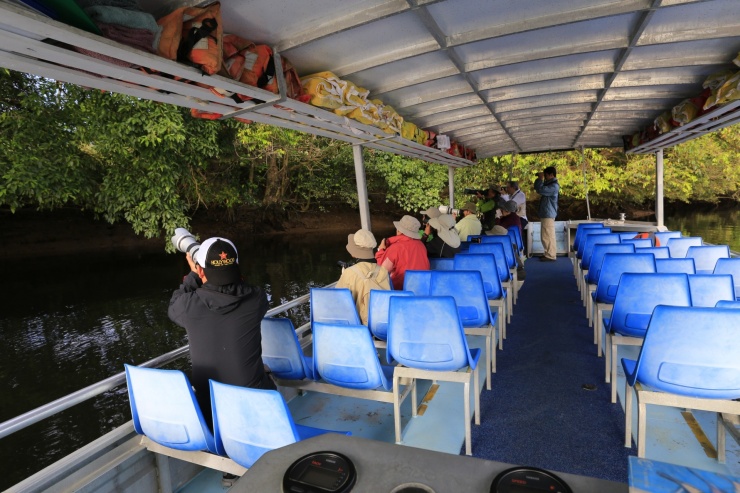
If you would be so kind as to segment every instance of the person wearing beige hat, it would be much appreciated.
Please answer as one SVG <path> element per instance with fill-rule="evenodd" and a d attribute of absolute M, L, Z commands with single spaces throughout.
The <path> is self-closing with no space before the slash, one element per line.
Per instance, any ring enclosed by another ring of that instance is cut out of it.
<path fill-rule="evenodd" d="M 367 326 L 370 289 L 377 289 L 390 290 L 390 280 L 388 272 L 377 264 L 374 253 L 377 242 L 372 232 L 361 228 L 356 233 L 348 235 L 347 250 L 356 260 L 354 264 L 344 268 L 341 276 L 335 288 L 348 288 L 352 294 L 358 313 L 363 324 Z"/>
<path fill-rule="evenodd" d="M 423 242 L 426 243 L 433 241 L 435 235 L 425 234 L 425 230 L 428 224 L 431 219 L 438 218 L 442 213 L 437 207 L 431 207 L 425 210 L 420 211 L 421 217 L 421 225 L 419 233 L 420 233 Z"/>
<path fill-rule="evenodd" d="M 519 228 L 520 234 L 523 234 L 521 219 L 517 212 L 518 205 L 514 200 L 510 200 L 502 204 L 501 211 L 502 213 L 501 217 L 496 219 L 496 224 L 508 230 L 511 227 L 515 226 Z"/>
<path fill-rule="evenodd" d="M 476 214 L 477 210 L 476 205 L 472 202 L 467 202 L 461 210 L 463 217 L 456 225 L 455 228 L 461 241 L 467 241 L 469 236 L 476 236 L 481 234 L 482 229 L 482 225 Z"/>
<path fill-rule="evenodd" d="M 406 270 L 429 270 L 430 266 L 425 247 L 420 238 L 419 230 L 421 225 L 417 219 L 405 214 L 400 220 L 392 222 L 396 228 L 396 235 L 382 240 L 375 255 L 377 263 L 389 272 L 394 289 L 402 291 Z"/>
<path fill-rule="evenodd" d="M 426 237 L 431 237 L 431 240 L 424 243 L 426 248 L 428 257 L 433 258 L 437 258 L 441 257 L 446 258 L 453 258 L 455 254 L 459 253 L 461 241 L 455 228 L 456 223 L 454 217 L 448 214 L 443 214 L 436 218 L 431 218 L 425 228 L 422 240 Z"/>

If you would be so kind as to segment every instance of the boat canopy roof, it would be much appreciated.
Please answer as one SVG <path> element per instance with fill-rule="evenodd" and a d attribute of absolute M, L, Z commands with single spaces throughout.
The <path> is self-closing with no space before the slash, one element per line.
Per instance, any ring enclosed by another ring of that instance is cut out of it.
<path fill-rule="evenodd" d="M 594 147 L 622 147 L 624 135 L 632 135 L 653 124 L 654 119 L 685 99 L 700 95 L 706 77 L 724 69 L 739 69 L 731 63 L 740 50 L 740 0 L 421 0 L 221 0 L 223 31 L 269 46 L 291 62 L 300 76 L 327 71 L 370 91 L 370 97 L 393 107 L 404 119 L 475 150 L 478 158 L 507 154 L 552 151 Z M 417 145 L 315 107 L 256 89 L 216 75 L 205 76 L 195 69 L 49 19 L 22 5 L 0 3 L 0 66 L 83 85 L 300 130 L 454 166 L 470 165 L 471 161 Z M 673 145 L 739 121 L 736 101 L 630 151 L 649 152 Z M 207 89 L 157 75 L 167 74 L 251 96 L 265 103 L 236 102 L 213 95 Z M 203 3 L 172 0 L 138 0 L 141 8 L 158 19 L 180 6 Z M 83 48 L 88 54 L 71 51 L 68 47 Z M 145 73 L 135 67 L 147 67 L 156 73 Z M 127 68 L 111 59 L 129 62 Z"/>

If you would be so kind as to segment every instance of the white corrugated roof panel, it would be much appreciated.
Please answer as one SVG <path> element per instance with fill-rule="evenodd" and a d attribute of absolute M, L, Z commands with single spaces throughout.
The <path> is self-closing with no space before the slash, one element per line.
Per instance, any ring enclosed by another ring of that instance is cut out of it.
<path fill-rule="evenodd" d="M 273 0 L 221 0 L 224 32 L 270 45 L 291 61 L 301 76 L 326 70 L 369 90 L 371 96 L 395 108 L 406 120 L 475 148 L 479 157 L 582 147 L 622 146 L 622 136 L 635 134 L 681 100 L 698 95 L 707 76 L 721 69 L 735 68 L 731 62 L 740 50 L 740 0 L 342 0 L 277 1 Z M 175 81 L 162 81 L 79 54 L 60 56 L 58 42 L 81 47 L 151 68 L 223 87 L 239 85 L 214 77 L 202 77 L 192 68 L 173 69 L 171 62 L 155 62 L 153 57 L 72 28 L 62 28 L 4 0 L 0 4 L 0 65 L 37 74 L 226 114 L 251 108 L 253 103 L 238 104 L 207 95 L 208 90 L 191 86 L 177 91 Z M 387 136 L 370 128 L 332 117 L 295 102 L 280 103 L 273 95 L 255 92 L 255 97 L 269 102 L 250 119 L 289 126 L 368 145 Z M 140 0 L 141 7 L 158 18 L 178 6 L 201 2 Z M 740 118 L 733 110 L 715 121 L 711 116 L 692 133 L 733 123 Z M 382 144 L 396 151 L 404 147 L 404 139 L 396 138 Z M 270 100 L 293 109 L 292 115 L 271 106 Z M 93 80 L 90 71 L 115 78 L 107 81 Z M 670 145 L 692 135 L 662 139 Z M 408 146 L 411 154 L 423 152 L 414 146 Z M 21 30 L 29 33 L 27 37 L 11 34 Z M 447 164 L 470 164 L 460 159 Z M 652 151 L 651 145 L 637 150 Z"/>

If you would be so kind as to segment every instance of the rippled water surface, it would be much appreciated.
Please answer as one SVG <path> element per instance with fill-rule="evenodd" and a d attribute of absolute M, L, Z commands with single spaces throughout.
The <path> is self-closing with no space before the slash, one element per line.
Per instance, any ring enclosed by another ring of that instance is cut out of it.
<path fill-rule="evenodd" d="M 16 262 L 0 261 L 5 281 L 0 287 L 3 311 L 0 317 L 0 422 L 6 420 L 122 371 L 124 363 L 140 363 L 187 344 L 185 331 L 170 322 L 166 314 L 169 297 L 188 269 L 182 254 L 137 255 L 124 253 L 117 255 L 92 255 L 57 258 L 35 258 Z M 0 491 L 130 419 L 126 393 L 123 386 L 0 440 L 0 460 L 4 474 L 0 474 Z M 340 273 L 336 260 L 350 260 L 345 248 L 346 234 L 321 233 L 300 238 L 294 237 L 254 241 L 250 238 L 234 238 L 239 250 L 243 273 L 251 283 L 265 286 L 272 307 L 307 293 L 310 287 L 324 285 L 337 280 Z M 703 236 L 707 242 L 730 244 L 733 250 L 740 251 L 740 211 L 671 217 L 666 222 L 669 229 L 680 229 L 686 235 Z M 308 314 L 308 305 L 289 313 L 297 324 L 304 322 Z M 189 369 L 189 361 L 185 357 L 170 367 Z"/>

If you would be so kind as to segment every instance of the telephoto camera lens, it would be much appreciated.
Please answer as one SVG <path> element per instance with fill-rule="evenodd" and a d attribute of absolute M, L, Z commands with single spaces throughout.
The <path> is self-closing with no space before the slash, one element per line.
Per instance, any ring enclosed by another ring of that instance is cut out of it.
<path fill-rule="evenodd" d="M 176 228 L 175 232 L 171 239 L 173 246 L 179 251 L 183 253 L 190 253 L 193 258 L 201 245 L 188 230 L 184 228 Z"/>

